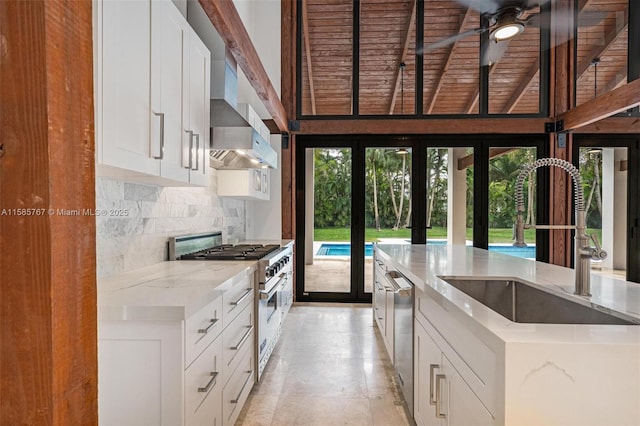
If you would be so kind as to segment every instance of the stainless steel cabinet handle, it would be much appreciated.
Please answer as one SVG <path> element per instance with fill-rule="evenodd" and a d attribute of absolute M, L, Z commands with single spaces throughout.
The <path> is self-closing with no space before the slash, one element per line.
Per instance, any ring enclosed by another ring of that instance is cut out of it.
<path fill-rule="evenodd" d="M 391 286 L 392 287 L 386 290 L 389 291 L 398 292 L 402 287 L 397 284 L 394 278 L 391 274 L 392 273 L 388 272 L 384 274 L 387 279 L 387 281 Z"/>
<path fill-rule="evenodd" d="M 218 319 L 210 319 L 209 324 L 206 328 L 200 329 L 197 330 L 198 333 L 207 334 L 210 330 L 218 321 Z"/>
<path fill-rule="evenodd" d="M 248 329 L 238 343 L 234 346 L 230 347 L 231 350 L 237 350 L 246 342 L 250 335 L 253 330 L 253 326 L 251 325 L 246 327 L 248 328 Z"/>
<path fill-rule="evenodd" d="M 253 372 L 253 370 L 249 370 L 248 372 L 247 370 L 248 376 L 243 385 L 238 395 L 234 400 L 233 398 L 230 402 L 233 404 L 237 404 L 238 403 L 243 392 L 247 384 L 252 376 Z"/>
<path fill-rule="evenodd" d="M 288 278 L 287 280 L 288 274 L 287 275 L 286 273 L 285 278 L 280 286 L 281 289 L 284 289 L 288 282 Z"/>
<path fill-rule="evenodd" d="M 271 298 L 278 290 L 280 286 L 279 285 L 279 281 L 277 284 L 273 286 L 271 290 L 269 292 L 261 290 L 260 291 L 260 299 L 263 300 L 267 300 Z"/>
<path fill-rule="evenodd" d="M 429 384 L 430 388 L 429 395 L 429 399 L 430 405 L 436 405 L 437 402 L 435 397 L 434 396 L 434 372 L 435 370 L 440 368 L 441 367 L 437 364 L 430 364 L 429 369 L 430 367 L 430 375 Z"/>
<path fill-rule="evenodd" d="M 189 130 L 187 130 L 184 132 L 189 134 L 189 153 L 188 164 L 189 165 L 184 168 L 190 169 L 192 168 L 192 164 L 193 162 L 192 158 L 193 142 L 193 131 Z"/>
<path fill-rule="evenodd" d="M 164 155 L 164 151 L 165 143 L 164 138 L 165 120 L 164 113 L 155 113 L 153 114 L 160 117 L 160 154 L 159 156 L 155 156 L 152 158 L 162 160 Z"/>
<path fill-rule="evenodd" d="M 208 382 L 204 387 L 200 387 L 196 390 L 201 393 L 205 393 L 209 391 L 214 384 L 215 384 L 218 373 L 219 372 L 211 372 L 210 374 L 211 378 Z"/>
<path fill-rule="evenodd" d="M 440 382 L 445 380 L 446 376 L 442 374 L 437 374 L 436 377 L 436 417 L 439 418 L 444 419 L 446 418 L 446 414 L 441 412 L 442 399 Z"/>
<path fill-rule="evenodd" d="M 192 170 L 199 170 L 199 154 L 198 156 L 199 150 L 199 134 L 195 133 L 193 133 L 194 136 L 196 140 L 196 150 L 195 152 L 196 164 L 195 168 L 190 169 Z"/>
<path fill-rule="evenodd" d="M 242 303 L 242 301 L 252 293 L 252 289 L 251 288 L 247 288 L 245 293 L 238 299 L 236 301 L 230 302 L 230 305 L 232 305 L 236 306 Z"/>

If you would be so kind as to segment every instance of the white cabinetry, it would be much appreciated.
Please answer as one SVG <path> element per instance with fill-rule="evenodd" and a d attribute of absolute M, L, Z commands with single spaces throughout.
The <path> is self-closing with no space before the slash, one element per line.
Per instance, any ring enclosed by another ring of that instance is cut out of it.
<path fill-rule="evenodd" d="M 97 162 L 101 164 L 115 166 L 128 170 L 153 175 L 160 175 L 160 162 L 154 158 L 150 144 L 151 115 L 150 110 L 151 86 L 151 5 L 150 1 L 126 1 L 104 0 L 95 3 L 96 65 L 96 101 L 97 121 L 96 125 L 97 153 Z M 159 151 L 159 146 L 155 146 L 155 151 Z"/>
<path fill-rule="evenodd" d="M 143 0 L 132 2 L 109 0 L 95 2 L 96 97 L 96 128 L 98 173 L 163 184 L 185 184 L 208 185 L 207 157 L 209 134 L 210 54 L 175 6 L 170 0 Z"/>
<path fill-rule="evenodd" d="M 228 282 L 215 299 L 184 320 L 142 320 L 100 321 L 98 350 L 99 362 L 99 417 L 101 425 L 233 425 L 255 381 L 255 352 L 253 271 L 249 268 Z"/>
<path fill-rule="evenodd" d="M 218 170 L 218 195 L 242 199 L 259 200 L 269 200 L 270 196 L 269 173 L 269 169 L 244 169 L 242 170 Z"/>
<path fill-rule="evenodd" d="M 394 322 L 395 318 L 394 311 L 394 294 L 390 289 L 385 276 L 387 270 L 385 264 L 380 260 L 375 257 L 375 249 L 374 251 L 374 271 L 373 278 L 374 282 L 373 305 L 373 311 L 375 319 L 384 341 L 386 349 L 392 363 L 394 362 Z"/>
<path fill-rule="evenodd" d="M 414 371 L 415 380 L 414 385 L 414 417 L 418 425 L 432 426 L 439 425 L 459 426 L 490 425 L 495 424 L 495 420 L 464 380 L 447 357 L 436 344 L 420 321 L 415 321 L 414 344 L 414 358 L 415 362 Z"/>

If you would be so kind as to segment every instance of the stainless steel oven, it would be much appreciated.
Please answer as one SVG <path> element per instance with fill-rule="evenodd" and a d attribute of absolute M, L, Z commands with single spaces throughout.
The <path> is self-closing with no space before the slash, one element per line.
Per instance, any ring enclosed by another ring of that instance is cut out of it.
<path fill-rule="evenodd" d="M 289 296 L 287 289 L 291 288 L 292 276 L 292 249 L 284 246 L 278 253 L 274 253 L 259 269 L 258 314 L 259 323 L 258 338 L 258 381 L 260 379 L 268 360 L 276 345 L 281 331 L 281 323 L 290 307 L 292 299 L 292 292 Z"/>

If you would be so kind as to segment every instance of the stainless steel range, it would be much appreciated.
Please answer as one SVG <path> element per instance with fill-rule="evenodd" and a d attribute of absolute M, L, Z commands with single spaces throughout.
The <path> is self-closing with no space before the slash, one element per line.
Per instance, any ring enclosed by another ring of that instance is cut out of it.
<path fill-rule="evenodd" d="M 257 297 L 255 301 L 256 313 L 258 320 L 258 340 L 257 344 L 258 376 L 259 380 L 270 356 L 275 347 L 281 331 L 281 324 L 293 302 L 293 273 L 292 269 L 293 252 L 290 246 L 283 246 L 276 244 L 222 244 L 222 236 L 220 232 L 173 237 L 169 239 L 169 251 L 171 260 L 256 260 L 258 264 L 256 276 L 256 282 L 258 286 Z"/>

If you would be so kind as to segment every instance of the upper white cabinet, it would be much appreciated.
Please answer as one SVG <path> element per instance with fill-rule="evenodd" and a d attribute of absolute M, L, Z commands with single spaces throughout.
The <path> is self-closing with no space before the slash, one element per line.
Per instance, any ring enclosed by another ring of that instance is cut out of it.
<path fill-rule="evenodd" d="M 232 170 L 222 169 L 218 171 L 218 189 L 217 194 L 220 196 L 225 196 L 242 199 L 255 200 L 269 200 L 270 196 L 270 178 L 269 169 L 250 169 Z"/>
<path fill-rule="evenodd" d="M 191 139 L 190 147 L 190 179 L 191 183 L 204 185 L 208 183 L 209 158 L 208 154 L 210 144 L 209 140 L 210 134 L 209 128 L 210 118 L 210 52 L 191 28 L 190 30 L 188 102 L 183 101 L 187 107 L 184 112 L 184 122 L 189 124 L 187 131 Z M 188 111 L 188 121 L 185 115 Z"/>
<path fill-rule="evenodd" d="M 98 173 L 134 178 L 164 184 L 190 184 L 207 186 L 208 182 L 208 168 L 206 163 L 209 139 L 210 53 L 175 6 L 170 0 L 142 0 L 133 2 L 125 1 L 103 0 L 96 3 L 96 58 L 97 162 L 99 166 Z"/>
<path fill-rule="evenodd" d="M 95 3 L 96 16 L 96 63 L 97 81 L 96 87 L 97 133 L 97 163 L 114 166 L 129 170 L 154 175 L 160 175 L 160 162 L 153 157 L 151 146 L 150 124 L 151 72 L 151 3 L 147 1 L 113 1 L 105 0 Z"/>

